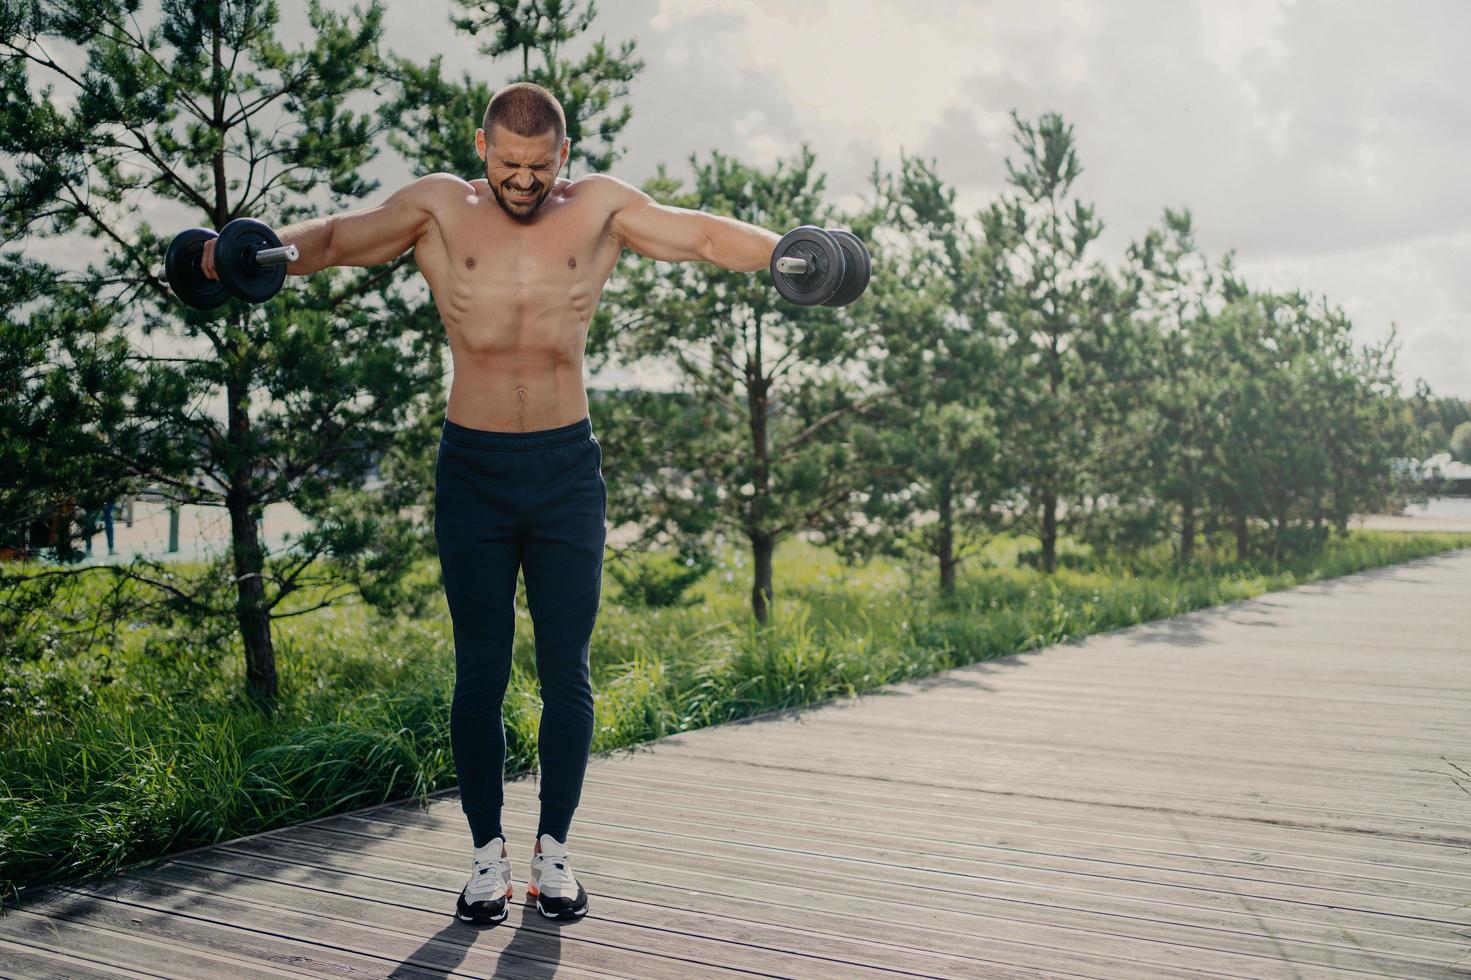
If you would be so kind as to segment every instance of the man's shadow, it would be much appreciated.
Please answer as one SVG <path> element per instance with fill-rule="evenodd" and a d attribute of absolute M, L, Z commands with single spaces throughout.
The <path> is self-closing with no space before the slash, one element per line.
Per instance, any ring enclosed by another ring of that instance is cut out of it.
<path fill-rule="evenodd" d="M 584 920 L 555 920 L 544 917 L 537 910 L 534 898 L 523 892 L 521 904 L 521 926 L 512 928 L 510 940 L 498 955 L 493 980 L 549 980 L 556 975 L 562 952 L 561 930 Z M 480 932 L 510 928 L 511 915 L 501 923 L 485 925 L 464 922 L 451 916 L 451 921 L 399 964 L 388 976 L 397 980 L 417 980 L 428 977 L 444 977 L 463 964 L 466 952 L 475 945 Z"/>

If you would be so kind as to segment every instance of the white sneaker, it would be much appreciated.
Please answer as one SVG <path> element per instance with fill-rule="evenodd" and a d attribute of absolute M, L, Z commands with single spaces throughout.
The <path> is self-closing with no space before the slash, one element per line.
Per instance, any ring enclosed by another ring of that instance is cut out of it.
<path fill-rule="evenodd" d="M 482 847 L 473 849 L 471 876 L 457 900 L 456 917 L 464 921 L 479 923 L 497 923 L 504 920 L 508 913 L 508 904 L 513 895 L 511 884 L 512 871 L 503 836 L 497 836 Z"/>
<path fill-rule="evenodd" d="M 573 919 L 586 915 L 588 903 L 585 890 L 572 873 L 565 846 L 548 833 L 539 838 L 532 860 L 528 886 L 529 895 L 536 897 L 538 911 L 545 917 L 557 919 Z"/>

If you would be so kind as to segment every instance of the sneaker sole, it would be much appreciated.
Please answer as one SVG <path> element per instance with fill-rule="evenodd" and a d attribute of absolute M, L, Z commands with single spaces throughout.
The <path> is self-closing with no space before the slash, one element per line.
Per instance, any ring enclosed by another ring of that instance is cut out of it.
<path fill-rule="evenodd" d="M 508 916 L 510 903 L 513 897 L 512 891 L 508 891 L 499 913 L 495 915 L 488 915 L 474 912 L 464 900 L 463 892 L 458 899 L 455 917 L 460 921 L 476 924 L 493 924 L 503 922 Z"/>
<path fill-rule="evenodd" d="M 551 919 L 570 920 L 582 917 L 587 913 L 587 906 L 574 910 L 563 912 L 549 912 L 542 907 L 539 898 L 536 906 L 539 913 L 544 917 Z"/>
<path fill-rule="evenodd" d="M 570 920 L 584 917 L 588 910 L 587 902 L 579 909 L 560 912 L 548 911 L 542 906 L 540 893 L 535 887 L 528 884 L 528 895 L 536 898 L 536 909 L 544 918 Z"/>

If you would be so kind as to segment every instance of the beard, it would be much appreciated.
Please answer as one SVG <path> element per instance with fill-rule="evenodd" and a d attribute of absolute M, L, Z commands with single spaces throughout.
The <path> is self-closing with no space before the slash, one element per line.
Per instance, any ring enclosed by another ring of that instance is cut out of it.
<path fill-rule="evenodd" d="M 517 198 L 507 196 L 507 189 L 490 182 L 489 174 L 487 171 L 487 180 L 494 196 L 504 213 L 518 221 L 525 222 L 531 221 L 535 214 L 550 192 L 553 185 L 549 183 L 536 192 L 529 198 Z"/>

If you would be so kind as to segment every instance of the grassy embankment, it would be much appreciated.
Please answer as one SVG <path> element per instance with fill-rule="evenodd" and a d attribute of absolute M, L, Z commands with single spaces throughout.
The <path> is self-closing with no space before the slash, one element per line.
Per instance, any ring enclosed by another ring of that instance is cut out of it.
<path fill-rule="evenodd" d="M 183 639 L 130 629 L 121 648 L 0 667 L 0 900 L 13 905 L 19 891 L 55 880 L 84 878 L 178 851 L 375 803 L 428 794 L 456 783 L 447 730 L 453 677 L 452 635 L 442 604 L 429 618 L 384 623 L 356 605 L 281 620 L 276 627 L 282 710 L 267 720 L 242 703 L 239 654 L 199 649 Z M 829 552 L 792 540 L 777 553 L 777 612 L 769 629 L 757 630 L 748 611 L 749 572 L 735 550 L 690 591 L 703 601 L 687 609 L 626 607 L 610 579 L 592 646 L 596 700 L 595 753 L 776 709 L 861 693 L 884 684 L 1271 591 L 1471 545 L 1471 535 L 1357 532 L 1319 555 L 1276 566 L 1204 563 L 1182 578 L 1162 555 L 1156 564 L 1096 565 L 1078 554 L 1053 578 L 1017 565 L 1018 541 L 999 539 L 948 602 L 935 595 L 929 573 L 914 582 L 891 562 L 845 567 Z M 513 671 L 505 703 L 508 776 L 534 768 L 539 711 L 530 621 L 520 597 Z"/>

